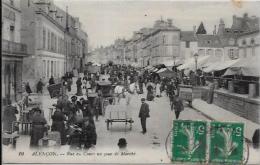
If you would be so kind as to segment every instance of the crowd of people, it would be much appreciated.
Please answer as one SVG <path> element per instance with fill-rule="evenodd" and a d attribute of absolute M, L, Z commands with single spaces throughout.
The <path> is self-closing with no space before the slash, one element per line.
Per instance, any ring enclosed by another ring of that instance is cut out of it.
<path fill-rule="evenodd" d="M 113 95 L 119 103 L 121 98 L 126 98 L 126 104 L 129 105 L 131 100 L 131 96 L 135 93 L 140 94 L 144 94 L 144 88 L 146 88 L 147 93 L 146 98 L 142 98 L 141 102 L 142 102 L 139 115 L 141 121 L 142 133 L 146 134 L 146 118 L 150 117 L 149 112 L 149 104 L 144 101 L 153 101 L 157 97 L 161 97 L 164 91 L 170 99 L 171 110 L 175 110 L 177 120 L 183 108 L 182 100 L 177 97 L 176 91 L 179 82 L 177 78 L 172 78 L 162 77 L 147 70 L 141 70 L 130 66 L 118 65 L 105 65 L 100 67 L 100 71 L 96 73 L 85 72 L 83 77 L 78 77 L 76 83 L 77 91 L 70 99 L 68 95 L 71 90 L 73 82 L 72 80 L 73 76 L 71 73 L 67 73 L 62 77 L 61 82 L 60 96 L 58 97 L 57 102 L 54 106 L 55 111 L 51 117 L 51 125 L 48 129 L 47 121 L 44 116 L 43 110 L 38 107 L 32 109 L 33 113 L 31 120 L 32 126 L 30 146 L 33 147 L 38 147 L 40 139 L 47 135 L 49 129 L 60 133 L 61 145 L 68 144 L 73 147 L 79 147 L 83 146 L 87 149 L 96 145 L 97 141 L 96 124 L 99 120 L 99 116 L 103 115 L 102 92 L 97 87 L 98 81 L 106 81 L 109 80 L 114 88 Z M 11 106 L 11 102 L 5 109 L 5 114 L 6 118 L 5 127 L 7 131 L 10 131 L 11 123 L 17 120 L 15 116 L 18 112 L 16 108 Z M 41 79 L 37 84 L 37 92 L 42 93 L 44 84 Z M 25 87 L 25 89 L 28 94 L 33 93 L 28 82 Z M 55 84 L 55 79 L 51 76 L 49 80 L 49 85 Z M 104 77 L 108 78 L 107 80 Z"/>

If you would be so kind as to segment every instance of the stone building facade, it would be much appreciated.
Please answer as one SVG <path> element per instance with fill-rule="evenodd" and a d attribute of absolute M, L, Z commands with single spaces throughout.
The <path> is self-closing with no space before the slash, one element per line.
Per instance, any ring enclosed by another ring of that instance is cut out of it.
<path fill-rule="evenodd" d="M 34 90 L 35 88 L 35 84 L 41 79 L 46 82 L 52 75 L 56 80 L 63 76 L 65 72 L 71 71 L 74 69 L 72 68 L 79 69 L 84 65 L 83 60 L 85 50 L 87 46 L 87 34 L 81 29 L 81 25 L 78 18 L 76 18 L 68 14 L 68 12 L 57 7 L 52 1 L 43 0 L 41 1 L 30 1 L 27 3 L 21 3 L 22 19 L 22 25 L 21 40 L 28 45 L 28 52 L 32 55 L 24 59 L 24 69 L 23 80 L 31 82 Z"/>
<path fill-rule="evenodd" d="M 20 0 L 3 0 L 2 3 L 2 51 L 1 49 L 2 55 L 2 64 L 1 62 L 2 70 L 2 99 L 10 99 L 13 101 L 17 101 L 21 98 L 23 90 L 22 81 L 23 58 L 28 57 L 27 46 L 21 42 L 21 15 Z"/>
<path fill-rule="evenodd" d="M 121 63 L 127 65 L 131 65 L 135 64 L 136 66 L 143 67 L 149 65 L 156 65 L 160 64 L 169 60 L 173 60 L 175 58 L 180 58 L 180 30 L 172 24 L 171 18 L 166 21 L 161 19 L 162 20 L 157 20 L 152 28 L 143 28 L 138 31 L 134 32 L 132 37 L 128 40 L 121 39 L 120 45 L 116 40 L 114 46 L 114 51 L 117 55 L 117 59 L 120 59 Z M 107 59 L 110 59 L 110 56 L 114 53 L 111 53 Z M 98 52 L 97 50 L 93 52 Z"/>

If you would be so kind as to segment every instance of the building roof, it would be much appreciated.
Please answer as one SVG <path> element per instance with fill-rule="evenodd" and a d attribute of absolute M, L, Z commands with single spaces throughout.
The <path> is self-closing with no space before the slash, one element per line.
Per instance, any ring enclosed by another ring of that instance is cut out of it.
<path fill-rule="evenodd" d="M 181 31 L 180 36 L 180 40 L 183 41 L 197 41 L 197 39 L 196 34 L 195 36 L 193 31 Z"/>
<path fill-rule="evenodd" d="M 251 17 L 250 18 L 246 12 L 243 16 L 244 17 L 238 17 L 234 15 L 233 18 L 233 23 L 231 27 L 231 29 L 238 30 L 242 30 L 243 33 L 253 32 L 255 31 L 259 31 L 259 18 L 254 16 Z"/>
<path fill-rule="evenodd" d="M 222 47 L 221 41 L 219 37 L 216 35 L 199 34 L 198 34 L 197 36 L 198 40 L 198 47 L 211 47 L 218 48 Z"/>

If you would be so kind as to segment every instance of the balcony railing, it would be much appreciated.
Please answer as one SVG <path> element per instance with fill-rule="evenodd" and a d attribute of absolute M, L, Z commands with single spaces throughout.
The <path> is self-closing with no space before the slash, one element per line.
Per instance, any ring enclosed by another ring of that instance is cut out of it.
<path fill-rule="evenodd" d="M 11 54 L 25 54 L 23 55 L 27 54 L 27 46 L 24 44 L 19 43 L 6 40 L 2 39 L 2 52 L 3 52 Z"/>

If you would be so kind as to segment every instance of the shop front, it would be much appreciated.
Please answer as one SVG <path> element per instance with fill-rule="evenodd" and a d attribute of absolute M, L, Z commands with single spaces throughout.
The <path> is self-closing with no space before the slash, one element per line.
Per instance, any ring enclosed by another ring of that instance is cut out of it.
<path fill-rule="evenodd" d="M 22 63 L 23 57 L 27 56 L 27 52 L 26 45 L 21 44 L 4 40 L 2 40 L 2 68 L 2 82 L 1 80 L 2 86 L 2 98 L 4 102 L 4 104 L 7 99 L 11 99 L 13 102 L 21 99 L 23 91 L 22 82 L 22 68 L 23 70 Z"/>

